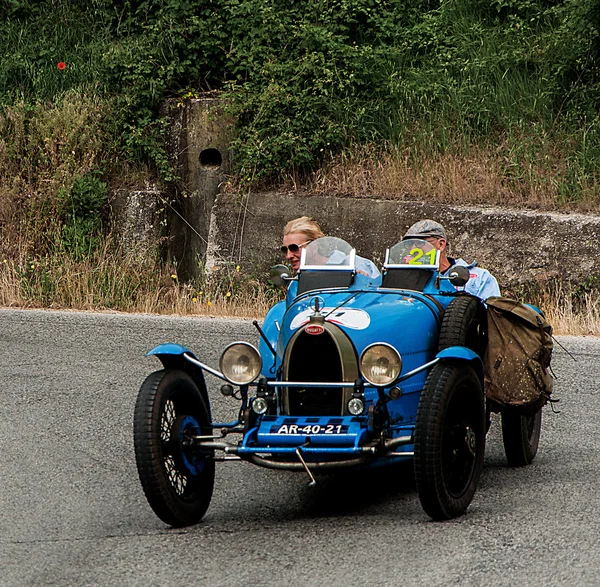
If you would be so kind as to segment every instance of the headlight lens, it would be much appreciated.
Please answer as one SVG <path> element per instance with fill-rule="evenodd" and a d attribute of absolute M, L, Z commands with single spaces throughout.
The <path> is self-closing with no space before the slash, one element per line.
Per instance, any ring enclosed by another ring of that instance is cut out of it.
<path fill-rule="evenodd" d="M 259 353 L 255 347 L 248 343 L 242 342 L 236 342 L 228 346 L 221 355 L 220 362 L 220 369 L 227 380 L 236 385 L 246 385 L 254 381 L 261 371 L 262 361 Z"/>
<path fill-rule="evenodd" d="M 377 343 L 366 348 L 361 355 L 359 364 L 361 373 L 366 381 L 375 386 L 386 386 L 391 384 L 399 377 L 402 367 L 402 360 L 398 352 L 390 345 L 383 343 Z"/>

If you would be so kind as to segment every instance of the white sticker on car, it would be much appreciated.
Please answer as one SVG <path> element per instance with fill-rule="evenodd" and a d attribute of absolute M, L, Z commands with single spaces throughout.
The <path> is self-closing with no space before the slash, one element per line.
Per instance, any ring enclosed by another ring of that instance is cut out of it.
<path fill-rule="evenodd" d="M 319 311 L 325 318 L 326 322 L 330 322 L 347 328 L 359 330 L 366 329 L 370 323 L 370 316 L 366 311 L 359 309 L 349 309 L 341 308 L 337 309 L 324 307 Z M 290 328 L 294 330 L 309 322 L 310 316 L 314 314 L 314 309 L 306 309 L 295 316 L 291 323 Z"/>

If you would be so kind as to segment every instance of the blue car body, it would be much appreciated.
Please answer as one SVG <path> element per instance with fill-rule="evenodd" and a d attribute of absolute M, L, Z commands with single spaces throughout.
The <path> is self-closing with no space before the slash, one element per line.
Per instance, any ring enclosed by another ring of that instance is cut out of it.
<path fill-rule="evenodd" d="M 366 348 L 376 342 L 389 344 L 399 352 L 403 360 L 401 377 L 409 375 L 406 379 L 394 382 L 391 387 L 401 387 L 401 397 L 388 401 L 386 405 L 389 416 L 386 426 L 387 436 L 392 439 L 412 437 L 420 397 L 429 369 L 421 369 L 425 364 L 431 367 L 434 361 L 467 361 L 473 363 L 479 374 L 483 376 L 481 358 L 470 349 L 458 346 L 438 351 L 438 339 L 444 310 L 457 293 L 456 288 L 447 281 L 436 284 L 436 274 L 432 272 L 422 292 L 382 288 L 380 282 L 358 275 L 350 286 L 342 290 L 326 288 L 311 290 L 297 296 L 298 282 L 292 282 L 286 300 L 275 305 L 265 317 L 263 328 L 268 342 L 261 338 L 259 349 L 263 362 L 262 375 L 268 380 L 281 373 L 286 349 L 308 322 L 308 316 L 299 325 L 294 323 L 297 317 L 309 312 L 316 297 L 322 301 L 326 324 L 332 329 L 338 329 L 350 342 L 357 360 Z M 342 423 L 347 431 L 342 435 L 310 434 L 310 426 L 327 426 L 333 419 L 315 414 L 294 419 L 287 415 L 263 417 L 252 432 L 246 435 L 242 452 L 248 454 L 266 452 L 273 454 L 287 454 L 310 439 L 310 445 L 303 448 L 303 453 L 309 461 L 313 455 L 317 461 L 326 456 L 356 455 L 373 432 L 373 422 L 369 420 L 368 412 L 389 389 L 366 386 L 364 390 L 365 414 L 359 417 L 347 415 L 336 416 L 333 421 Z M 412 457 L 413 443 L 408 441 L 389 458 L 400 460 Z M 344 315 L 361 314 L 368 316 L 367 325 L 343 322 Z M 274 432 L 286 424 L 296 426 L 297 434 L 287 433 L 283 435 Z M 277 349 L 275 356 L 271 349 Z"/>
<path fill-rule="evenodd" d="M 255 323 L 260 334 L 258 349 L 246 343 L 233 343 L 223 352 L 219 370 L 204 364 L 188 348 L 172 343 L 158 345 L 147 354 L 158 356 L 165 369 L 148 377 L 139 393 L 135 419 L 136 457 L 144 491 L 157 515 L 174 526 L 194 523 L 202 517 L 210 501 L 215 460 L 244 460 L 265 468 L 304 471 L 314 484 L 318 471 L 355 467 L 373 467 L 414 459 L 418 493 L 424 508 L 434 519 L 448 519 L 464 512 L 473 497 L 483 462 L 485 419 L 482 354 L 485 347 L 485 304 L 461 290 L 470 273 L 464 269 L 439 274 L 439 252 L 424 240 L 402 241 L 387 251 L 381 277 L 372 278 L 356 269 L 354 249 L 339 239 L 324 238 L 303 248 L 299 273 L 293 277 L 283 265 L 273 272 L 274 280 L 287 285 L 286 299 L 272 306 L 261 326 Z M 210 400 L 204 378 L 205 371 L 225 380 L 220 391 L 237 403 L 238 416 L 228 423 L 210 420 Z M 162 486 L 155 481 L 165 475 Z M 154 445 L 160 440 L 161 452 Z"/>
<path fill-rule="evenodd" d="M 254 463 L 286 469 L 285 459 L 274 462 L 273 457 L 292 456 L 287 468 L 300 469 L 296 450 L 300 447 L 305 460 L 324 467 L 359 464 L 375 464 L 379 455 L 372 447 L 383 438 L 394 450 L 380 453 L 387 463 L 413 457 L 413 438 L 420 395 L 431 367 L 441 361 L 471 363 L 479 376 L 483 376 L 481 357 L 471 349 L 459 345 L 439 351 L 438 342 L 444 311 L 459 293 L 448 279 L 440 279 L 436 266 L 421 266 L 384 269 L 384 277 L 370 278 L 348 267 L 349 283 L 342 287 L 328 285 L 328 269 L 305 266 L 296 280 L 290 280 L 286 299 L 273 306 L 264 319 L 259 346 L 262 361 L 261 378 L 274 391 L 270 396 L 272 404 L 267 414 L 253 414 L 238 445 L 227 451 L 246 459 L 256 456 Z M 390 345 L 402 356 L 402 371 L 399 378 L 388 386 L 363 385 L 364 411 L 359 415 L 350 415 L 343 405 L 353 390 L 355 381 L 360 375 L 357 365 L 362 352 L 375 343 Z M 295 389 L 276 384 L 290 381 L 290 349 L 303 337 L 308 339 L 301 358 L 303 366 L 294 371 L 306 374 L 307 382 L 316 385 L 310 395 L 334 393 L 340 398 L 337 414 L 328 402 L 325 415 L 319 411 L 320 403 L 290 409 L 283 397 L 296 393 Z M 388 272 L 408 270 L 427 273 L 421 291 L 385 286 Z M 173 355 L 193 356 L 189 349 L 170 343 L 149 351 L 165 362 Z M 316 312 L 323 316 L 323 334 L 310 336 L 304 333 Z M 304 276 L 320 272 L 321 280 L 298 294 Z M 332 337 L 334 342 L 311 352 L 310 347 L 320 337 Z M 384 398 L 386 416 L 373 416 Z M 333 390 L 317 383 L 338 384 L 340 379 L 346 386 L 343 391 L 337 385 Z M 252 405 L 253 397 L 249 394 L 242 409 Z M 345 364 L 340 368 L 339 354 L 345 354 Z M 213 422 L 214 429 L 232 424 Z M 327 377 L 332 370 L 336 370 L 336 377 Z M 312 374 L 318 362 L 318 377 Z"/>

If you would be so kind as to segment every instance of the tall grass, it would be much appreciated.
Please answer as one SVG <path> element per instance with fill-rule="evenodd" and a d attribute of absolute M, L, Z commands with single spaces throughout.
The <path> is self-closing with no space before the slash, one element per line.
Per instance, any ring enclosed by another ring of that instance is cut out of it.
<path fill-rule="evenodd" d="M 597 294 L 586 294 L 583 300 L 583 304 L 576 308 L 572 302 L 568 300 L 564 303 L 554 297 L 548 297 L 544 303 L 545 313 L 550 324 L 553 324 L 554 334 L 571 335 L 585 335 L 598 336 L 600 332 L 600 296 Z"/>
<path fill-rule="evenodd" d="M 101 9 L 104 2 L 97 0 L 81 3 L 68 0 L 54 0 L 50 2 L 12 2 L 14 9 L 0 6 L 0 33 L 3 42 L 0 46 L 0 104 L 34 103 L 38 101 L 53 101 L 71 88 L 90 95 L 103 91 L 106 77 L 106 64 L 104 56 L 114 39 L 110 12 Z M 60 62 L 66 66 L 63 70 L 57 67 Z"/>
<path fill-rule="evenodd" d="M 548 320 L 556 334 L 573 335 L 589 335 L 598 336 L 600 332 L 600 292 L 596 289 L 589 291 L 575 291 L 567 286 L 555 284 L 550 287 L 541 289 L 536 296 L 538 305 L 543 309 Z"/>
<path fill-rule="evenodd" d="M 481 143 L 446 145 L 444 149 L 427 148 L 425 137 L 434 138 L 423 129 L 412 136 L 413 143 L 396 146 L 388 144 L 356 145 L 331 158 L 319 169 L 306 177 L 304 184 L 296 181 L 295 185 L 316 193 L 342 193 L 358 197 L 384 197 L 392 199 L 423 199 L 447 203 L 498 205 L 508 207 L 600 213 L 600 172 L 595 163 L 600 155 L 595 144 L 590 146 L 589 136 L 597 133 L 600 126 L 600 118 L 587 129 L 581 129 L 570 134 L 547 131 L 542 126 L 532 125 L 527 128 L 515 128 L 498 136 L 495 144 Z"/>
<path fill-rule="evenodd" d="M 30 105 L 20 104 L 6 108 L 0 114 L 0 252 L 4 258 L 13 259 L 24 252 L 33 257 L 46 255 L 61 238 L 60 203 L 59 193 L 70 190 L 76 178 L 92 172 L 102 173 L 110 164 L 107 146 L 108 138 L 104 129 L 104 122 L 110 114 L 110 107 L 104 100 L 68 91 L 59 103 Z"/>
<path fill-rule="evenodd" d="M 356 197 L 421 198 L 433 201 L 599 212 L 600 204 L 599 36 L 596 4 L 590 0 L 562 0 L 555 2 L 517 2 L 513 0 L 377 3 L 377 11 L 361 0 L 334 3 L 318 0 L 307 5 L 256 0 L 221 2 L 217 12 L 205 2 L 110 2 L 106 0 L 14 0 L 0 4 L 0 194 L 0 304 L 155 312 L 231 313 L 263 311 L 278 296 L 254 277 L 240 275 L 234 266 L 196 283 L 180 283 L 176 273 L 155 258 L 144 263 L 130 258 L 109 239 L 109 206 L 94 209 L 87 218 L 67 218 L 64 204 L 77 185 L 121 187 L 137 180 L 174 179 L 162 141 L 165 127 L 156 108 L 162 97 L 224 87 L 238 121 L 233 159 L 238 165 L 229 189 L 258 180 L 323 193 L 345 193 Z M 561 309 L 583 317 L 597 316 L 592 291 L 563 300 L 585 299 L 587 304 L 562 302 L 558 291 L 551 291 L 545 301 L 562 323 Z"/>
<path fill-rule="evenodd" d="M 175 271 L 149 260 L 143 261 L 128 254 L 108 239 L 85 259 L 76 260 L 64 254 L 58 254 L 35 257 L 24 255 L 0 261 L 0 306 L 12 307 L 134 312 L 168 314 L 261 317 L 281 296 L 280 292 L 264 287 L 263 282 L 255 277 L 243 275 L 238 267 L 225 267 L 192 283 L 181 283 Z"/>
<path fill-rule="evenodd" d="M 128 256 L 108 241 L 89 259 L 77 261 L 60 255 L 34 259 L 26 257 L 11 260 L 3 259 L 0 263 L 0 307 L 66 309 L 88 311 L 110 311 L 140 313 L 258 318 L 263 317 L 271 306 L 282 298 L 284 292 L 265 287 L 265 280 L 242 275 L 235 267 L 222 267 L 219 274 L 208 275 L 192 283 L 180 283 L 175 272 L 150 262 L 142 262 Z M 598 335 L 600 320 L 600 294 L 596 291 L 575 292 L 566 285 L 554 284 L 514 296 L 536 304 L 542 309 L 557 335 Z"/>

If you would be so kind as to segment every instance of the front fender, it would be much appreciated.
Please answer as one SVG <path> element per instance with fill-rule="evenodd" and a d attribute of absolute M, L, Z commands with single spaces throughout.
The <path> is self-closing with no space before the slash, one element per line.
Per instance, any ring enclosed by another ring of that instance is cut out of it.
<path fill-rule="evenodd" d="M 205 402 L 210 418 L 211 416 L 210 404 L 205 380 L 203 370 L 186 359 L 183 354 L 187 354 L 196 359 L 192 351 L 185 347 L 176 343 L 164 343 L 155 347 L 146 353 L 146 356 L 156 356 L 161 362 L 165 369 L 175 369 L 183 371 L 190 376 L 198 388 Z"/>
<path fill-rule="evenodd" d="M 443 362 L 444 361 L 450 361 L 454 360 L 467 361 L 471 362 L 475 370 L 481 379 L 483 380 L 484 374 L 483 362 L 480 356 L 475 352 L 467 347 L 457 346 L 451 346 L 437 353 L 436 358 Z"/>
<path fill-rule="evenodd" d="M 162 356 L 172 356 L 183 355 L 185 352 L 193 356 L 192 351 L 185 347 L 176 343 L 164 343 L 155 347 L 146 353 L 146 356 L 150 356 L 155 355 L 162 361 Z"/>

